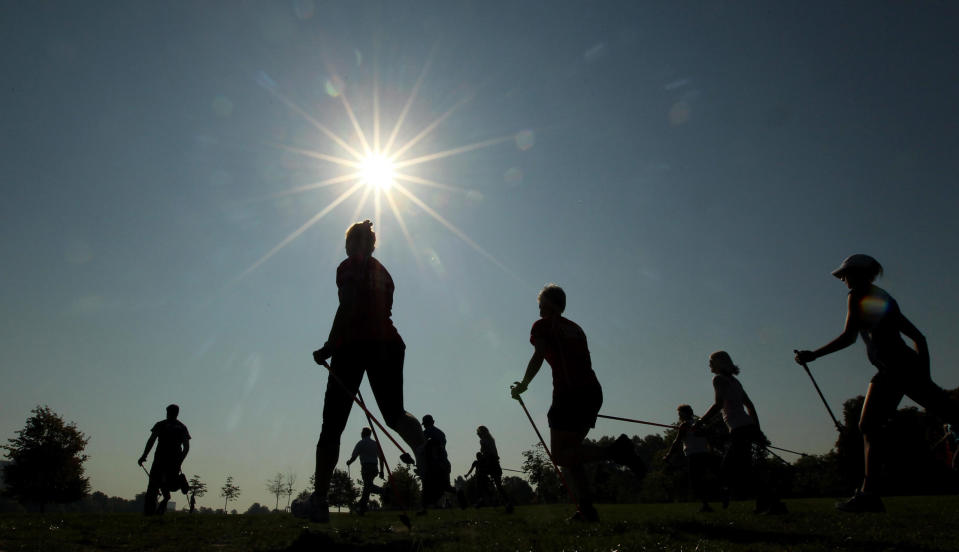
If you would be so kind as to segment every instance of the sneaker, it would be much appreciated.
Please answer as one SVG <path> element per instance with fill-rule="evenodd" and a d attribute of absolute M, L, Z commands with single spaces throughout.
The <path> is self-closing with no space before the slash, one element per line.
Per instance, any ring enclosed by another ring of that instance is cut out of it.
<path fill-rule="evenodd" d="M 845 501 L 836 503 L 835 506 L 837 510 L 850 513 L 881 513 L 886 511 L 883 503 L 877 495 L 863 493 L 857 490 L 853 497 Z"/>
<path fill-rule="evenodd" d="M 573 523 L 578 522 L 599 522 L 599 518 L 598 513 L 592 505 L 588 504 L 581 504 L 575 514 L 573 514 L 567 521 Z"/>
<path fill-rule="evenodd" d="M 609 448 L 610 456 L 613 461 L 619 464 L 627 466 L 634 474 L 637 478 L 641 480 L 645 477 L 647 470 L 645 464 L 636 453 L 634 444 L 625 434 L 621 434 Z"/>

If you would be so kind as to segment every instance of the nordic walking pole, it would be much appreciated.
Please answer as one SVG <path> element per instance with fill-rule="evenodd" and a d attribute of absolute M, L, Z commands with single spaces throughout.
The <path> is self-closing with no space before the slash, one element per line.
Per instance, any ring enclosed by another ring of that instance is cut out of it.
<path fill-rule="evenodd" d="M 663 424 L 641 420 L 598 414 L 597 417 L 622 421 L 647 425 L 669 428 L 679 428 L 675 425 Z M 802 456 L 809 456 L 805 453 L 799 452 L 779 447 L 771 446 L 772 445 L 765 447 Z"/>
<path fill-rule="evenodd" d="M 514 398 L 518 401 L 531 424 L 534 430 L 556 471 L 563 486 L 567 492 L 572 504 L 576 505 L 577 511 L 579 508 L 578 503 L 567 482 L 561 470 L 557 465 L 549 448 L 546 444 L 526 406 L 520 395 L 516 395 Z"/>
<path fill-rule="evenodd" d="M 842 434 L 842 427 L 837 420 L 832 411 L 811 372 L 805 362 L 798 363 L 802 366 L 811 380 L 815 388 L 827 410 L 837 430 Z M 799 350 L 794 350 L 794 353 L 798 354 Z"/>
<path fill-rule="evenodd" d="M 357 394 L 353 393 L 352 396 L 353 401 L 361 407 L 368 419 L 375 423 L 384 433 L 388 438 L 401 452 L 401 458 L 407 463 L 414 463 L 403 458 L 405 457 L 412 461 L 412 459 L 404 448 L 393 438 L 385 427 L 370 412 L 365 405 L 362 400 L 357 398 Z M 342 387 L 345 392 L 350 393 L 347 387 L 338 376 L 332 372 L 330 365 L 325 360 L 320 364 L 326 368 L 335 381 Z"/>
<path fill-rule="evenodd" d="M 601 414 L 597 414 L 597 417 L 608 419 L 623 421 L 647 425 L 669 428 L 677 428 L 678 426 L 674 425 L 664 424 L 628 418 L 605 415 Z"/>

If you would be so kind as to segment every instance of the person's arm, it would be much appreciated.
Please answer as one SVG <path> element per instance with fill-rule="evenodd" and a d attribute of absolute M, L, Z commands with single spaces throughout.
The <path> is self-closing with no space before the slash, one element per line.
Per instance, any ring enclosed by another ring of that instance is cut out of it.
<path fill-rule="evenodd" d="M 360 450 L 360 446 L 361 442 L 355 445 L 351 456 L 346 462 L 347 465 L 351 465 L 355 460 L 359 454 Z"/>
<path fill-rule="evenodd" d="M 514 385 L 511 389 L 511 394 L 514 399 L 518 399 L 522 393 L 526 391 L 529 384 L 535 377 L 541 368 L 545 357 L 543 351 L 544 348 L 540 339 L 534 340 L 534 352 L 529 361 L 522 380 Z"/>
<path fill-rule="evenodd" d="M 676 436 L 670 447 L 667 452 L 663 457 L 664 461 L 669 459 L 671 456 L 677 452 L 688 428 L 688 423 L 682 423 L 679 428 Z"/>
<path fill-rule="evenodd" d="M 920 358 L 921 365 L 928 375 L 930 368 L 930 360 L 928 346 L 924 336 L 905 316 L 900 313 L 899 318 L 899 331 L 913 341 L 914 347 Z"/>
<path fill-rule="evenodd" d="M 752 418 L 757 427 L 760 427 L 760 424 L 757 410 L 745 391 L 743 391 L 743 403 L 748 415 Z"/>
<path fill-rule="evenodd" d="M 339 302 L 327 341 L 320 349 L 314 351 L 313 355 L 314 359 L 317 364 L 323 364 L 328 358 L 332 356 L 336 347 L 342 338 L 344 332 L 344 328 L 348 325 L 348 320 L 353 311 L 353 307 L 355 292 L 352 285 L 348 285 L 344 284 L 338 287 L 338 296 Z"/>
<path fill-rule="evenodd" d="M 725 386 L 721 379 L 716 376 L 713 380 L 713 384 L 715 393 L 714 398 L 714 402 L 700 418 L 700 419 L 696 421 L 694 427 L 699 428 L 704 427 L 708 420 L 712 419 L 722 409 L 723 393 Z"/>
<path fill-rule="evenodd" d="M 472 472 L 473 472 L 477 465 L 477 463 L 478 462 L 474 461 L 471 466 L 469 470 L 466 473 L 464 477 L 467 478 L 469 477 Z"/>
<path fill-rule="evenodd" d="M 190 450 L 190 440 L 188 439 L 183 440 L 182 453 L 180 459 L 180 464 L 184 461 L 188 454 Z"/>
<path fill-rule="evenodd" d="M 138 460 L 138 464 L 142 466 L 143 463 L 146 462 L 148 455 L 154 444 L 157 438 L 156 433 L 151 433 L 151 435 L 147 442 L 144 450 L 142 456 Z"/>
<path fill-rule="evenodd" d="M 854 302 L 858 300 L 850 293 L 847 297 L 847 313 L 844 328 L 840 335 L 827 344 L 814 351 L 802 350 L 797 352 L 795 358 L 796 362 L 801 364 L 811 362 L 821 357 L 843 349 L 855 343 L 859 329 L 858 319 L 855 315 L 856 310 Z"/>

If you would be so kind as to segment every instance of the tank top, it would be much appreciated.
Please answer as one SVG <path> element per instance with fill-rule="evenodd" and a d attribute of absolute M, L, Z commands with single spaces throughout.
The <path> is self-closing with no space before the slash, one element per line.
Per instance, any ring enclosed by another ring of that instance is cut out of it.
<path fill-rule="evenodd" d="M 716 390 L 721 401 L 723 419 L 729 431 L 749 425 L 754 425 L 754 421 L 746 412 L 744 402 L 745 393 L 741 384 L 734 376 L 722 374 L 716 374 L 713 379 L 713 385 Z"/>

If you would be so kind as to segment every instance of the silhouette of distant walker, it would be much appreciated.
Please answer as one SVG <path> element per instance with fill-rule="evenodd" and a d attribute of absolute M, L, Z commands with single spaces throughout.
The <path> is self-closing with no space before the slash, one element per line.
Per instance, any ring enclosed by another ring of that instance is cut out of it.
<path fill-rule="evenodd" d="M 171 497 L 170 492 L 177 489 L 186 494 L 190 490 L 185 477 L 181 472 L 182 463 L 189 451 L 189 442 L 191 437 L 186 426 L 178 420 L 179 408 L 175 403 L 166 407 L 166 418 L 158 422 L 152 427 L 150 436 L 138 463 L 141 467 L 146 460 L 154 444 L 158 442 L 157 448 L 149 474 L 149 480 L 144 503 L 144 515 L 162 515 Z M 156 496 L 162 492 L 163 499 L 158 505 Z"/>

